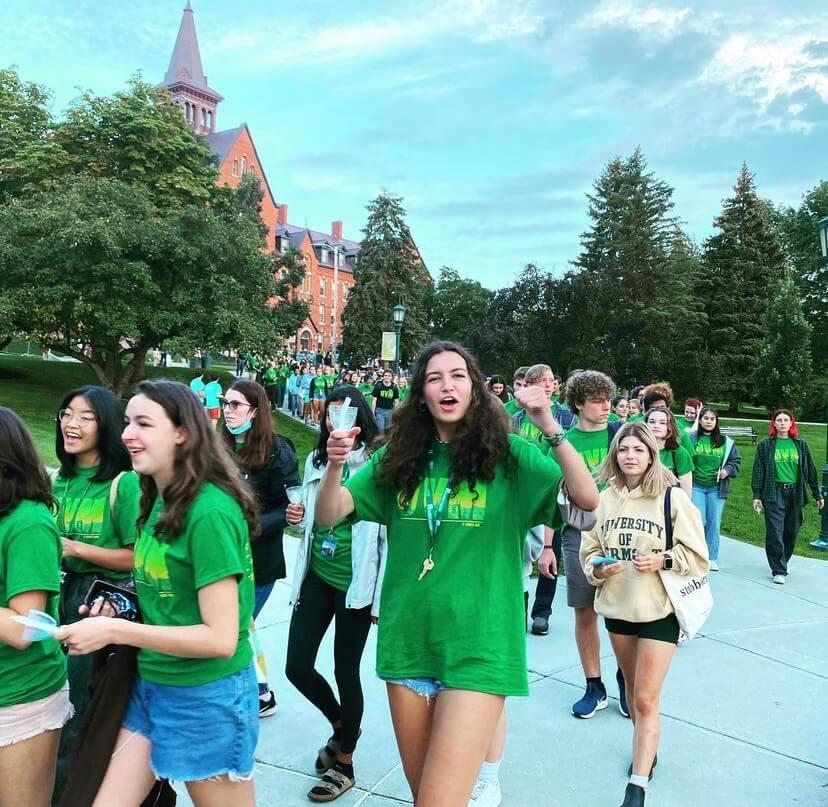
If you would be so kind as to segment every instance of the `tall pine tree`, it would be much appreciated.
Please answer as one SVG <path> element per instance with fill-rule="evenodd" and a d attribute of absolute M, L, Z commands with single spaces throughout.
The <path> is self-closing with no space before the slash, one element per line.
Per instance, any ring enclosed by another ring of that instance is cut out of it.
<path fill-rule="evenodd" d="M 574 263 L 578 270 L 569 276 L 569 327 L 573 350 L 581 365 L 604 369 L 623 385 L 669 377 L 676 363 L 674 347 L 694 338 L 703 321 L 694 310 L 692 273 L 686 270 L 692 254 L 673 214 L 672 188 L 647 169 L 646 161 L 639 148 L 627 159 L 613 158 L 594 184 L 594 192 L 588 196 L 588 214 L 593 224 L 582 236 L 582 252 Z"/>
<path fill-rule="evenodd" d="M 430 320 L 431 278 L 420 256 L 407 225 L 401 197 L 381 192 L 367 207 L 369 213 L 355 271 L 355 282 L 344 311 L 343 353 L 354 363 L 379 355 L 382 331 L 393 331 L 392 309 L 399 301 L 407 306 L 401 344 L 403 361 L 411 361 L 430 336 Z"/>
<path fill-rule="evenodd" d="M 711 371 L 709 392 L 725 396 L 734 411 L 740 402 L 754 398 L 753 379 L 767 331 L 766 313 L 771 289 L 785 273 L 785 258 L 776 230 L 769 219 L 766 206 L 757 196 L 754 175 L 743 165 L 732 196 L 724 201 L 722 212 L 713 222 L 717 232 L 705 242 L 702 290 L 708 315 L 707 354 Z"/>
<path fill-rule="evenodd" d="M 763 346 L 754 378 L 757 399 L 770 409 L 781 405 L 799 411 L 807 396 L 811 370 L 810 338 L 811 329 L 802 312 L 797 286 L 792 277 L 786 273 L 776 285 L 767 310 L 767 335 Z"/>

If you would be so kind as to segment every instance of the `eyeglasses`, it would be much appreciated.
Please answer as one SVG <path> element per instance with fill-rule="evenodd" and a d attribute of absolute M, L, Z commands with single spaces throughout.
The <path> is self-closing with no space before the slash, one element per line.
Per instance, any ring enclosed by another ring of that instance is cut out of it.
<path fill-rule="evenodd" d="M 225 400 L 222 405 L 224 409 L 228 409 L 232 412 L 237 411 L 240 406 L 244 406 L 251 407 L 249 403 L 234 400 L 232 401 Z"/>
<path fill-rule="evenodd" d="M 73 412 L 67 409 L 63 409 L 58 412 L 57 420 L 62 424 L 68 424 L 74 419 L 78 421 L 82 427 L 87 427 L 97 422 L 97 419 L 94 415 L 82 413 L 77 415 Z"/>

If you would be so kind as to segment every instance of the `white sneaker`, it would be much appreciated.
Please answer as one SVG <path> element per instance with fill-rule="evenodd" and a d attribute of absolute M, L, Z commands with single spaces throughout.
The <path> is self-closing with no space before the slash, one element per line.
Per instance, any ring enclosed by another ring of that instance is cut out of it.
<path fill-rule="evenodd" d="M 473 790 L 471 798 L 468 803 L 468 807 L 499 807 L 502 799 L 500 786 L 499 782 L 494 782 L 483 780 L 478 780 Z"/>
<path fill-rule="evenodd" d="M 777 575 L 773 575 L 772 578 L 773 583 L 781 585 L 785 585 L 786 581 L 786 576 L 779 574 Z"/>
<path fill-rule="evenodd" d="M 715 560 L 710 560 L 709 563 L 709 569 L 712 571 L 719 571 L 720 569 L 717 561 Z"/>

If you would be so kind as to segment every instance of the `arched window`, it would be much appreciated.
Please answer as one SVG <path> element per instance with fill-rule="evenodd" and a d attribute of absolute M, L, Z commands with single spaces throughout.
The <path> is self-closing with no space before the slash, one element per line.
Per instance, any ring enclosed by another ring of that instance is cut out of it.
<path fill-rule="evenodd" d="M 239 164 L 238 160 L 233 160 L 232 169 L 232 175 L 238 178 L 239 174 Z"/>
<path fill-rule="evenodd" d="M 300 337 L 301 349 L 302 351 L 307 352 L 310 347 L 310 333 L 306 330 L 302 332 Z"/>
<path fill-rule="evenodd" d="M 243 175 L 247 173 L 247 159 L 246 155 L 243 155 L 241 159 L 241 174 Z"/>
<path fill-rule="evenodd" d="M 208 128 L 212 131 L 213 125 L 213 112 L 208 110 L 207 117 Z"/>
<path fill-rule="evenodd" d="M 203 107 L 201 110 L 202 126 L 202 128 L 207 128 L 207 112 Z"/>

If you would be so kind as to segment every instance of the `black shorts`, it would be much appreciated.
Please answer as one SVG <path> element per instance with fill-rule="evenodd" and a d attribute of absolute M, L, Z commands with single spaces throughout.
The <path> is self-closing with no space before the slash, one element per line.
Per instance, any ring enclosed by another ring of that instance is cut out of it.
<path fill-rule="evenodd" d="M 649 622 L 629 622 L 624 620 L 605 618 L 605 625 L 608 632 L 622 635 L 635 636 L 639 638 L 655 640 L 674 644 L 678 643 L 680 628 L 675 614 L 672 613 L 661 619 Z"/>

